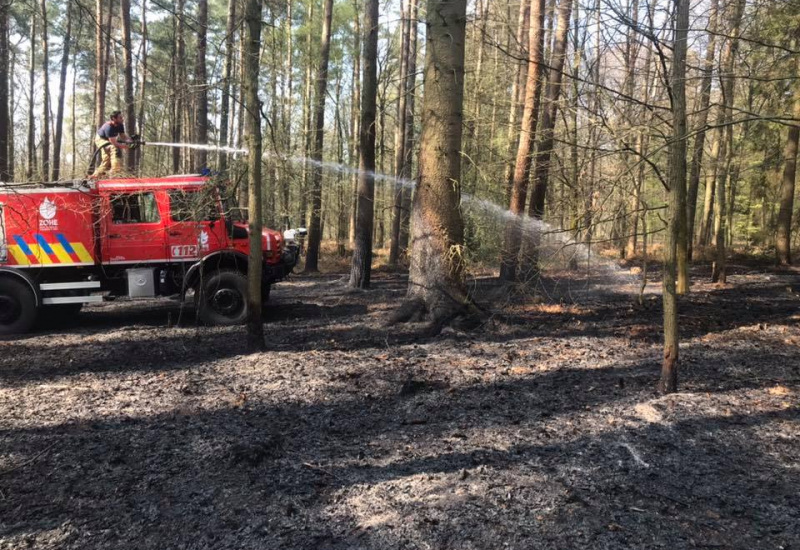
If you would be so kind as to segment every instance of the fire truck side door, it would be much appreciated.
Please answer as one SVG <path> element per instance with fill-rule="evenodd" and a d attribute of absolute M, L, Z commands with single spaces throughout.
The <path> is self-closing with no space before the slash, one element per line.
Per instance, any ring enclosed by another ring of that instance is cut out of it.
<path fill-rule="evenodd" d="M 227 243 L 227 235 L 223 220 L 221 219 L 219 201 L 215 194 L 210 194 L 202 190 L 178 190 L 169 191 L 169 208 L 170 218 L 168 222 L 167 237 L 168 252 L 172 261 L 183 261 L 199 259 L 213 251 L 225 248 Z"/>
<path fill-rule="evenodd" d="M 156 193 L 152 191 L 130 192 L 121 191 L 104 193 L 102 203 L 103 210 L 101 231 L 103 263 L 118 264 L 154 263 L 160 261 L 166 261 L 167 255 L 163 220 L 159 211 Z"/>

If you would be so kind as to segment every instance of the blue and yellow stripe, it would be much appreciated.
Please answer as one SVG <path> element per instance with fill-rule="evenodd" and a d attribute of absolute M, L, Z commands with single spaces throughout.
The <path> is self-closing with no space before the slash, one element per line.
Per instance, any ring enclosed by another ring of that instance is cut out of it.
<path fill-rule="evenodd" d="M 42 265 L 50 265 L 91 264 L 95 261 L 82 242 L 71 243 L 61 232 L 55 235 L 57 242 L 48 242 L 44 236 L 38 233 L 34 235 L 35 242 L 27 242 L 21 235 L 13 235 L 12 239 L 15 244 L 9 244 L 8 250 L 14 259 L 17 265 L 25 266 Z"/>

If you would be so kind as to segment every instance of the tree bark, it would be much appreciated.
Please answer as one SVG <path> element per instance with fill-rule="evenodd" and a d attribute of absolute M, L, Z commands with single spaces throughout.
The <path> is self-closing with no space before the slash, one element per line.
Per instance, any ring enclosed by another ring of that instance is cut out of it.
<path fill-rule="evenodd" d="M 136 117 L 133 72 L 133 59 L 131 33 L 131 17 L 130 13 L 131 7 L 130 0 L 120 0 L 123 40 L 123 62 L 124 84 L 125 120 L 125 129 L 128 136 L 136 135 Z M 135 151 L 127 150 L 125 165 L 128 173 L 133 174 L 136 169 L 136 156 Z"/>
<path fill-rule="evenodd" d="M 369 288 L 372 258 L 372 238 L 374 218 L 374 184 L 376 129 L 377 67 L 378 35 L 379 25 L 379 0 L 365 0 L 365 14 L 364 27 L 366 32 L 363 55 L 363 83 L 362 87 L 359 132 L 359 178 L 356 234 L 355 245 L 350 276 L 350 286 L 356 288 Z"/>
<path fill-rule="evenodd" d="M 425 93 L 423 97 L 422 128 L 420 151 L 420 174 L 412 212 L 412 246 L 407 302 L 396 315 L 397 321 L 426 317 L 436 331 L 466 309 L 467 297 L 464 275 L 464 248 L 463 221 L 460 207 L 461 185 L 461 150 L 463 115 L 466 0 L 428 0 L 426 27 Z"/>
<path fill-rule="evenodd" d="M 515 160 L 514 154 L 518 147 L 520 132 L 518 125 L 526 92 L 526 85 L 527 64 L 517 60 L 517 69 L 510 96 L 511 100 L 508 119 L 507 154 L 508 161 L 505 168 L 504 180 L 505 184 L 505 197 L 507 204 L 510 200 L 514 178 Z M 530 10 L 531 4 L 525 0 L 521 0 L 518 18 L 515 51 L 521 58 L 527 55 L 528 50 L 525 44 L 529 32 Z"/>
<path fill-rule="evenodd" d="M 354 164 L 358 157 L 359 166 L 361 162 L 360 149 L 360 142 L 359 109 L 361 101 L 361 65 L 362 61 L 361 42 L 361 35 L 362 31 L 358 6 L 358 0 L 352 0 L 355 14 L 354 21 L 354 59 L 352 73 L 351 111 L 350 116 L 350 134 L 349 161 Z M 358 220 L 357 215 L 359 199 L 359 188 L 360 174 L 353 174 L 352 179 L 353 192 L 350 212 L 349 235 L 349 245 L 354 249 L 356 245 L 356 236 Z M 375 85 L 377 94 L 377 81 Z"/>
<path fill-rule="evenodd" d="M 96 7 L 95 20 L 95 56 L 94 91 L 95 99 L 94 126 L 99 127 L 103 122 L 105 118 L 106 75 L 105 48 L 105 40 L 106 30 L 103 24 L 104 19 L 103 0 L 96 0 L 95 7 Z M 95 132 L 96 128 L 92 128 L 90 151 L 93 154 L 95 150 Z M 90 166 L 89 171 L 92 172 L 94 167 Z"/>
<path fill-rule="evenodd" d="M 244 0 L 245 38 L 246 53 L 244 70 L 242 75 L 245 92 L 245 135 L 248 145 L 248 201 L 249 235 L 247 347 L 251 351 L 259 351 L 265 349 L 264 332 L 262 318 L 262 190 L 261 171 L 262 142 L 260 102 L 258 96 L 258 81 L 260 54 L 262 1 L 258 0 Z"/>
<path fill-rule="evenodd" d="M 139 132 L 143 137 L 145 134 L 145 114 L 146 96 L 148 73 L 148 38 L 147 15 L 147 0 L 141 0 L 141 50 L 140 65 L 139 112 L 138 116 Z M 140 169 L 143 159 L 144 148 L 138 148 L 135 153 L 136 157 L 135 165 L 136 169 Z"/>
<path fill-rule="evenodd" d="M 184 20 L 185 0 L 177 0 L 177 5 L 174 17 L 174 27 L 176 48 L 174 61 L 175 67 L 174 108 L 172 138 L 173 142 L 177 143 L 181 142 L 183 134 L 183 122 L 185 106 L 185 98 L 186 88 Z M 172 165 L 174 173 L 180 173 L 182 169 L 182 154 L 180 148 L 174 147 L 172 151 Z"/>
<path fill-rule="evenodd" d="M 316 78 L 314 147 L 311 158 L 316 162 L 312 170 L 312 177 L 310 193 L 311 203 L 311 221 L 308 236 L 308 247 L 305 268 L 305 272 L 317 272 L 322 236 L 322 221 L 321 217 L 322 203 L 322 169 L 319 164 L 323 158 L 324 134 L 324 118 L 328 79 L 328 70 L 330 53 L 333 0 L 325 0 L 324 7 L 320 62 Z"/>
<path fill-rule="evenodd" d="M 664 332 L 664 351 L 661 375 L 658 390 L 662 393 L 677 392 L 679 357 L 678 297 L 676 285 L 678 244 L 682 219 L 686 214 L 686 164 L 687 142 L 686 103 L 685 83 L 686 77 L 686 63 L 689 17 L 689 0 L 675 0 L 675 23 L 672 73 L 670 81 L 673 125 L 672 137 L 669 146 L 670 215 L 667 244 L 665 250 L 663 288 Z"/>
<path fill-rule="evenodd" d="M 208 99 L 206 65 L 208 18 L 208 0 L 198 0 L 197 7 L 197 34 L 195 68 L 194 82 L 195 86 L 195 101 L 196 105 L 194 135 L 195 143 L 204 144 L 208 143 Z M 207 166 L 208 151 L 198 148 L 194 153 L 194 170 L 198 171 Z"/>
<path fill-rule="evenodd" d="M 404 149 L 405 156 L 404 163 L 404 172 L 407 180 L 412 180 L 412 174 L 415 138 L 414 133 L 415 125 L 414 121 L 415 113 L 417 59 L 418 9 L 418 0 L 409 0 L 409 22 L 407 33 L 409 45 L 407 70 L 405 82 L 406 92 L 406 110 L 405 121 L 406 129 L 404 133 L 405 142 Z M 401 251 L 407 251 L 409 246 L 410 230 L 410 219 L 412 203 L 412 188 L 406 184 L 401 191 L 401 220 L 399 240 L 399 247 Z"/>
<path fill-rule="evenodd" d="M 544 26 L 545 0 L 530 0 L 530 20 L 528 40 L 528 65 L 525 88 L 525 97 L 520 137 L 518 145 L 510 201 L 510 212 L 514 217 L 506 224 L 504 246 L 500 270 L 500 278 L 506 281 L 517 280 L 518 254 L 522 236 L 522 217 L 524 213 L 532 162 L 532 157 L 537 125 L 541 92 L 541 79 L 543 72 Z"/>

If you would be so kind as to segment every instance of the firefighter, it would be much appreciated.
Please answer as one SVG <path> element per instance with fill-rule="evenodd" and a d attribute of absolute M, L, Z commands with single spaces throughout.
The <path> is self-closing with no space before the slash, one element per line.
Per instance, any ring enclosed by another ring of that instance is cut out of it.
<path fill-rule="evenodd" d="M 98 130 L 95 139 L 95 143 L 97 147 L 101 152 L 101 160 L 91 178 L 95 179 L 100 177 L 110 170 L 112 174 L 120 172 L 122 167 L 122 149 L 129 149 L 134 142 L 126 135 L 122 113 L 119 111 L 115 111 L 110 115 L 110 120 L 102 125 Z"/>

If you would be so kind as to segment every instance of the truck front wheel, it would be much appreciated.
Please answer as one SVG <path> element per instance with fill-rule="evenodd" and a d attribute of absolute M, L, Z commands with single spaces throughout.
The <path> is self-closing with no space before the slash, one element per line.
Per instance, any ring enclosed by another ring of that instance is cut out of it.
<path fill-rule="evenodd" d="M 199 290 L 196 294 L 199 318 L 206 324 L 227 326 L 245 323 L 247 316 L 247 280 L 245 275 L 237 271 L 229 270 L 220 270 L 209 275 L 207 280 L 201 282 Z"/>
<path fill-rule="evenodd" d="M 0 336 L 5 335 L 25 333 L 31 329 L 36 320 L 37 312 L 35 297 L 31 289 L 22 281 L 11 278 L 0 278 Z"/>

